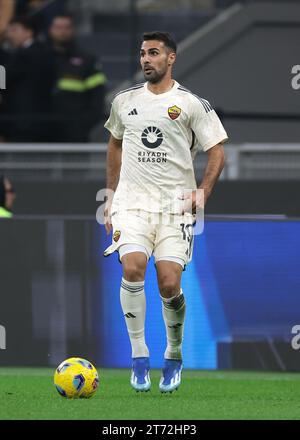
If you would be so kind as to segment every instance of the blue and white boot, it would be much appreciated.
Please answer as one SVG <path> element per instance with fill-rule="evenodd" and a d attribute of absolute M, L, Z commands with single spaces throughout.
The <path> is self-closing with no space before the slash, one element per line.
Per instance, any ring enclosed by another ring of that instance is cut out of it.
<path fill-rule="evenodd" d="M 164 359 L 164 366 L 162 372 L 162 376 L 159 384 L 159 388 L 162 393 L 171 392 L 178 389 L 181 382 L 182 360 L 178 360 Z"/>
<path fill-rule="evenodd" d="M 133 358 L 132 368 L 132 372 L 130 382 L 131 386 L 138 392 L 138 391 L 142 392 L 146 392 L 150 390 L 151 384 L 149 372 L 150 368 L 149 357 L 140 357 L 138 358 Z"/>

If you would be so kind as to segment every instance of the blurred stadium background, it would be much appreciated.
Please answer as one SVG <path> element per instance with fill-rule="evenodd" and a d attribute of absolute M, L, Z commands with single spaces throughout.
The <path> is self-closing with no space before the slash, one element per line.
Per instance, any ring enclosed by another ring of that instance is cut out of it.
<path fill-rule="evenodd" d="M 292 327 L 300 323 L 300 277 L 299 273 L 300 251 L 300 89 L 293 88 L 293 66 L 299 65 L 300 5 L 295 1 L 172 0 L 119 0 L 113 3 L 102 0 L 56 1 L 43 2 L 36 15 L 62 6 L 75 17 L 78 45 L 98 59 L 107 79 L 103 112 L 89 134 L 89 142 L 16 143 L 3 141 L 0 145 L 0 172 L 9 178 L 17 193 L 13 218 L 0 223 L 1 260 L 0 267 L 1 292 L 0 323 L 6 330 L 6 350 L 0 350 L 0 366 L 54 366 L 71 355 L 85 357 L 101 367 L 130 367 L 130 350 L 119 302 L 119 284 L 121 268 L 115 255 L 106 260 L 101 255 L 108 241 L 103 227 L 96 224 L 95 215 L 100 203 L 96 201 L 96 192 L 105 186 L 105 161 L 107 134 L 103 128 L 113 93 L 142 80 L 138 63 L 139 36 L 142 32 L 157 29 L 172 32 L 180 44 L 175 76 L 179 82 L 211 102 L 221 117 L 230 138 L 226 147 L 227 165 L 206 209 L 207 220 L 204 235 L 196 237 L 194 258 L 184 276 L 183 287 L 189 302 L 184 345 L 186 369 L 230 369 L 300 371 L 299 353 L 291 347 Z M 146 336 L 149 343 L 153 368 L 160 368 L 163 354 L 164 325 L 162 320 L 153 264 L 149 264 L 147 275 L 147 319 Z M 205 165 L 205 157 L 199 153 L 195 164 L 198 181 Z M 35 124 L 47 123 L 48 118 L 33 120 Z M 0 117 L 2 125 L 8 116 L 2 110 Z M 110 315 L 112 305 L 121 312 Z"/>

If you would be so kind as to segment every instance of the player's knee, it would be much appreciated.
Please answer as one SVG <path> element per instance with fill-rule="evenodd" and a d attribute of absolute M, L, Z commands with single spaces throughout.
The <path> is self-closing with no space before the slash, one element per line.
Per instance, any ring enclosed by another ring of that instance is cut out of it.
<path fill-rule="evenodd" d="M 133 262 L 122 262 L 123 266 L 123 275 L 126 280 L 132 282 L 139 281 L 143 281 L 145 276 L 145 268 L 143 265 Z"/>
<path fill-rule="evenodd" d="M 167 276 L 169 277 L 164 277 L 160 280 L 159 285 L 160 292 L 162 297 L 167 298 L 168 298 L 172 297 L 178 294 L 180 290 L 180 284 L 177 279 L 177 277 Z"/>

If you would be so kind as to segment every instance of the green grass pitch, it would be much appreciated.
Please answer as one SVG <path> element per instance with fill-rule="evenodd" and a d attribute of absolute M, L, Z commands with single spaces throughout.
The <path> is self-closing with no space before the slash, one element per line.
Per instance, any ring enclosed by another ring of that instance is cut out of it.
<path fill-rule="evenodd" d="M 196 371 L 183 370 L 182 383 L 178 391 L 168 394 L 161 394 L 158 389 L 160 370 L 151 370 L 152 389 L 147 393 L 136 393 L 129 385 L 130 370 L 98 369 L 100 377 L 100 386 L 95 396 L 91 399 L 66 400 L 59 395 L 53 385 L 53 370 L 38 368 L 0 368 L 0 419 L 51 419 L 89 419 L 124 420 L 133 419 L 156 420 L 249 419 L 300 419 L 300 373 L 260 373 L 250 372 Z"/>

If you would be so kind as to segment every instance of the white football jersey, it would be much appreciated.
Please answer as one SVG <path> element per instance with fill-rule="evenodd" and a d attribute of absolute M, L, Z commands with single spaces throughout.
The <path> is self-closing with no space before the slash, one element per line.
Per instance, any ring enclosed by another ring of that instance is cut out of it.
<path fill-rule="evenodd" d="M 123 91 L 116 95 L 113 101 L 109 118 L 104 125 L 116 139 L 122 139 L 122 162 L 119 182 L 113 201 L 112 212 L 124 209 L 141 209 L 152 212 L 177 212 L 178 206 L 178 195 L 184 190 L 197 188 L 193 165 L 193 160 L 198 150 L 206 151 L 214 146 L 227 140 L 227 134 L 216 113 L 212 108 L 209 102 L 195 95 L 175 81 L 172 89 L 166 93 L 155 94 L 148 90 L 147 82 Z"/>

